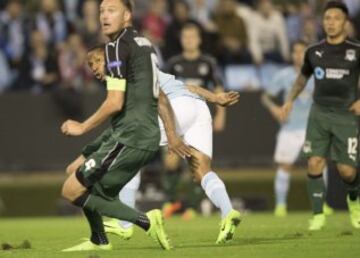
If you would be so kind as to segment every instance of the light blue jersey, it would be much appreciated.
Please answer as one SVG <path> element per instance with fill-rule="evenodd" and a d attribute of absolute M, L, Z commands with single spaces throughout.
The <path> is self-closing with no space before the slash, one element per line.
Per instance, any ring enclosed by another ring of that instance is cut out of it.
<path fill-rule="evenodd" d="M 167 95 L 168 99 L 172 99 L 185 96 L 194 98 L 201 99 L 198 95 L 193 93 L 188 90 L 183 82 L 175 79 L 175 76 L 163 72 L 159 70 L 158 75 L 159 77 L 160 87 L 165 94 Z"/>
<path fill-rule="evenodd" d="M 281 129 L 289 131 L 294 130 L 305 130 L 306 128 L 309 114 L 312 103 L 312 99 L 314 88 L 314 80 L 312 76 L 303 91 L 295 101 L 292 112 L 290 113 L 288 121 L 284 124 L 283 124 Z M 283 69 L 275 75 L 270 84 L 270 86 L 267 90 L 268 93 L 273 96 L 277 96 L 280 92 L 284 91 L 284 100 L 287 98 L 296 79 L 298 75 L 296 71 L 293 66 Z"/>

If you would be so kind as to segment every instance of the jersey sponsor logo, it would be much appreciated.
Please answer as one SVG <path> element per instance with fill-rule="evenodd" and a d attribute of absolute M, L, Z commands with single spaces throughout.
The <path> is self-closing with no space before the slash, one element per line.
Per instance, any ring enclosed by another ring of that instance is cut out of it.
<path fill-rule="evenodd" d="M 356 61 L 357 57 L 356 59 L 356 51 L 353 49 L 349 49 L 346 51 L 345 60 L 352 62 Z"/>
<path fill-rule="evenodd" d="M 320 67 L 316 67 L 314 72 L 316 79 L 320 80 L 324 79 L 325 75 L 325 73 L 324 69 L 323 69 Z"/>
<path fill-rule="evenodd" d="M 344 76 L 346 76 L 350 74 L 350 71 L 347 69 L 337 69 L 327 68 L 326 71 L 326 78 L 329 79 L 335 79 L 339 80 L 344 78 Z"/>
<path fill-rule="evenodd" d="M 319 57 L 320 58 L 322 58 L 324 53 L 324 51 L 315 51 L 315 55 Z"/>
<path fill-rule="evenodd" d="M 117 68 L 122 66 L 122 62 L 120 61 L 114 61 L 109 63 L 108 62 L 107 67 L 109 70 L 113 68 Z"/>
<path fill-rule="evenodd" d="M 208 74 L 209 72 L 209 68 L 207 64 L 205 63 L 203 63 L 199 65 L 198 71 L 200 75 L 204 76 Z"/>
<path fill-rule="evenodd" d="M 137 46 L 144 47 L 152 47 L 152 45 L 150 41 L 146 38 L 142 37 L 136 37 L 134 38 L 135 42 L 139 45 Z"/>

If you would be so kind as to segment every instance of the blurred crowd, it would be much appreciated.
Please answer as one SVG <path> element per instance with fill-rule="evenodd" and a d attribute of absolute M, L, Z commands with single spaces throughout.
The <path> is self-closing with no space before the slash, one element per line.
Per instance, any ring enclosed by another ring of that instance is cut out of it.
<path fill-rule="evenodd" d="M 281 66 L 289 62 L 291 43 L 302 38 L 310 43 L 318 41 L 322 37 L 321 22 L 321 8 L 327 0 L 135 0 L 136 9 L 135 16 L 135 27 L 153 42 L 161 54 L 164 65 L 173 56 L 179 54 L 182 50 L 179 38 L 181 29 L 186 23 L 194 23 L 201 28 L 203 38 L 202 51 L 215 56 L 224 73 L 231 77 L 226 71 L 233 67 L 245 67 L 255 69 L 270 64 Z M 87 49 L 106 40 L 101 34 L 98 16 L 99 0 L 0 0 L 0 92 L 24 90 L 39 93 L 63 89 L 69 89 L 79 92 L 96 89 L 99 87 L 91 75 L 85 63 Z M 360 0 L 345 0 L 351 11 L 351 21 L 348 26 L 349 37 L 356 38 L 360 33 Z"/>

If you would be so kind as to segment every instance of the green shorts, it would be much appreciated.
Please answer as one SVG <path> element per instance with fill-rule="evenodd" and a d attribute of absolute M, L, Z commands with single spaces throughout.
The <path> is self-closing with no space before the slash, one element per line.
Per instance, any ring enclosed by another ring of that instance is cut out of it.
<path fill-rule="evenodd" d="M 110 136 L 103 142 L 97 150 L 90 155 L 76 173 L 77 178 L 81 184 L 88 188 L 91 193 L 98 195 L 110 200 L 117 198 L 119 192 L 137 173 L 141 168 L 147 164 L 154 158 L 156 151 L 142 150 L 124 145 L 116 140 L 114 137 Z"/>
<path fill-rule="evenodd" d="M 348 111 L 325 107 L 314 104 L 311 109 L 307 127 L 306 138 L 303 149 L 305 156 L 309 158 L 314 156 L 325 157 L 323 158 L 329 157 L 337 163 L 341 164 L 345 164 L 356 167 L 358 162 L 358 119 L 355 115 Z"/>

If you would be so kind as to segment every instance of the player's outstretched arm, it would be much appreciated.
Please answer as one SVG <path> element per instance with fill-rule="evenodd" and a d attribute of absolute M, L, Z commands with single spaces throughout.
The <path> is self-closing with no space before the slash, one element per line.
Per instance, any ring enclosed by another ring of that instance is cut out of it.
<path fill-rule="evenodd" d="M 159 114 L 164 124 L 165 129 L 168 141 L 168 146 L 169 150 L 174 152 L 178 154 L 179 156 L 186 157 L 184 156 L 190 157 L 191 155 L 191 149 L 187 146 L 184 143 L 181 139 L 177 134 L 176 132 L 175 117 L 173 110 L 167 97 L 163 92 L 164 91 L 160 90 L 158 108 Z"/>
<path fill-rule="evenodd" d="M 306 85 L 309 78 L 301 73 L 300 73 L 294 83 L 289 95 L 286 100 L 286 101 L 282 107 L 282 114 L 281 114 L 283 122 L 284 121 L 286 121 L 292 109 L 293 105 L 293 103 L 299 95 L 304 89 Z"/>
<path fill-rule="evenodd" d="M 125 96 L 124 91 L 112 90 L 108 90 L 107 96 L 105 100 L 96 112 L 85 121 L 81 123 L 72 120 L 68 120 L 63 124 L 61 128 L 62 132 L 66 135 L 73 136 L 78 136 L 88 132 L 97 127 L 110 117 L 113 114 L 121 111 L 124 103 Z"/>
<path fill-rule="evenodd" d="M 263 92 L 263 93 L 261 96 L 261 102 L 263 105 L 270 113 L 274 118 L 277 121 L 281 123 L 285 121 L 282 120 L 282 111 L 281 106 L 277 105 L 273 100 L 273 96 L 272 96 L 265 92 Z"/>
<path fill-rule="evenodd" d="M 193 93 L 194 93 L 205 99 L 206 101 L 217 104 L 224 107 L 229 106 L 236 104 L 239 100 L 240 94 L 237 92 L 232 91 L 230 92 L 221 92 L 215 93 L 207 90 L 201 87 L 192 85 L 187 85 L 187 89 Z"/>

